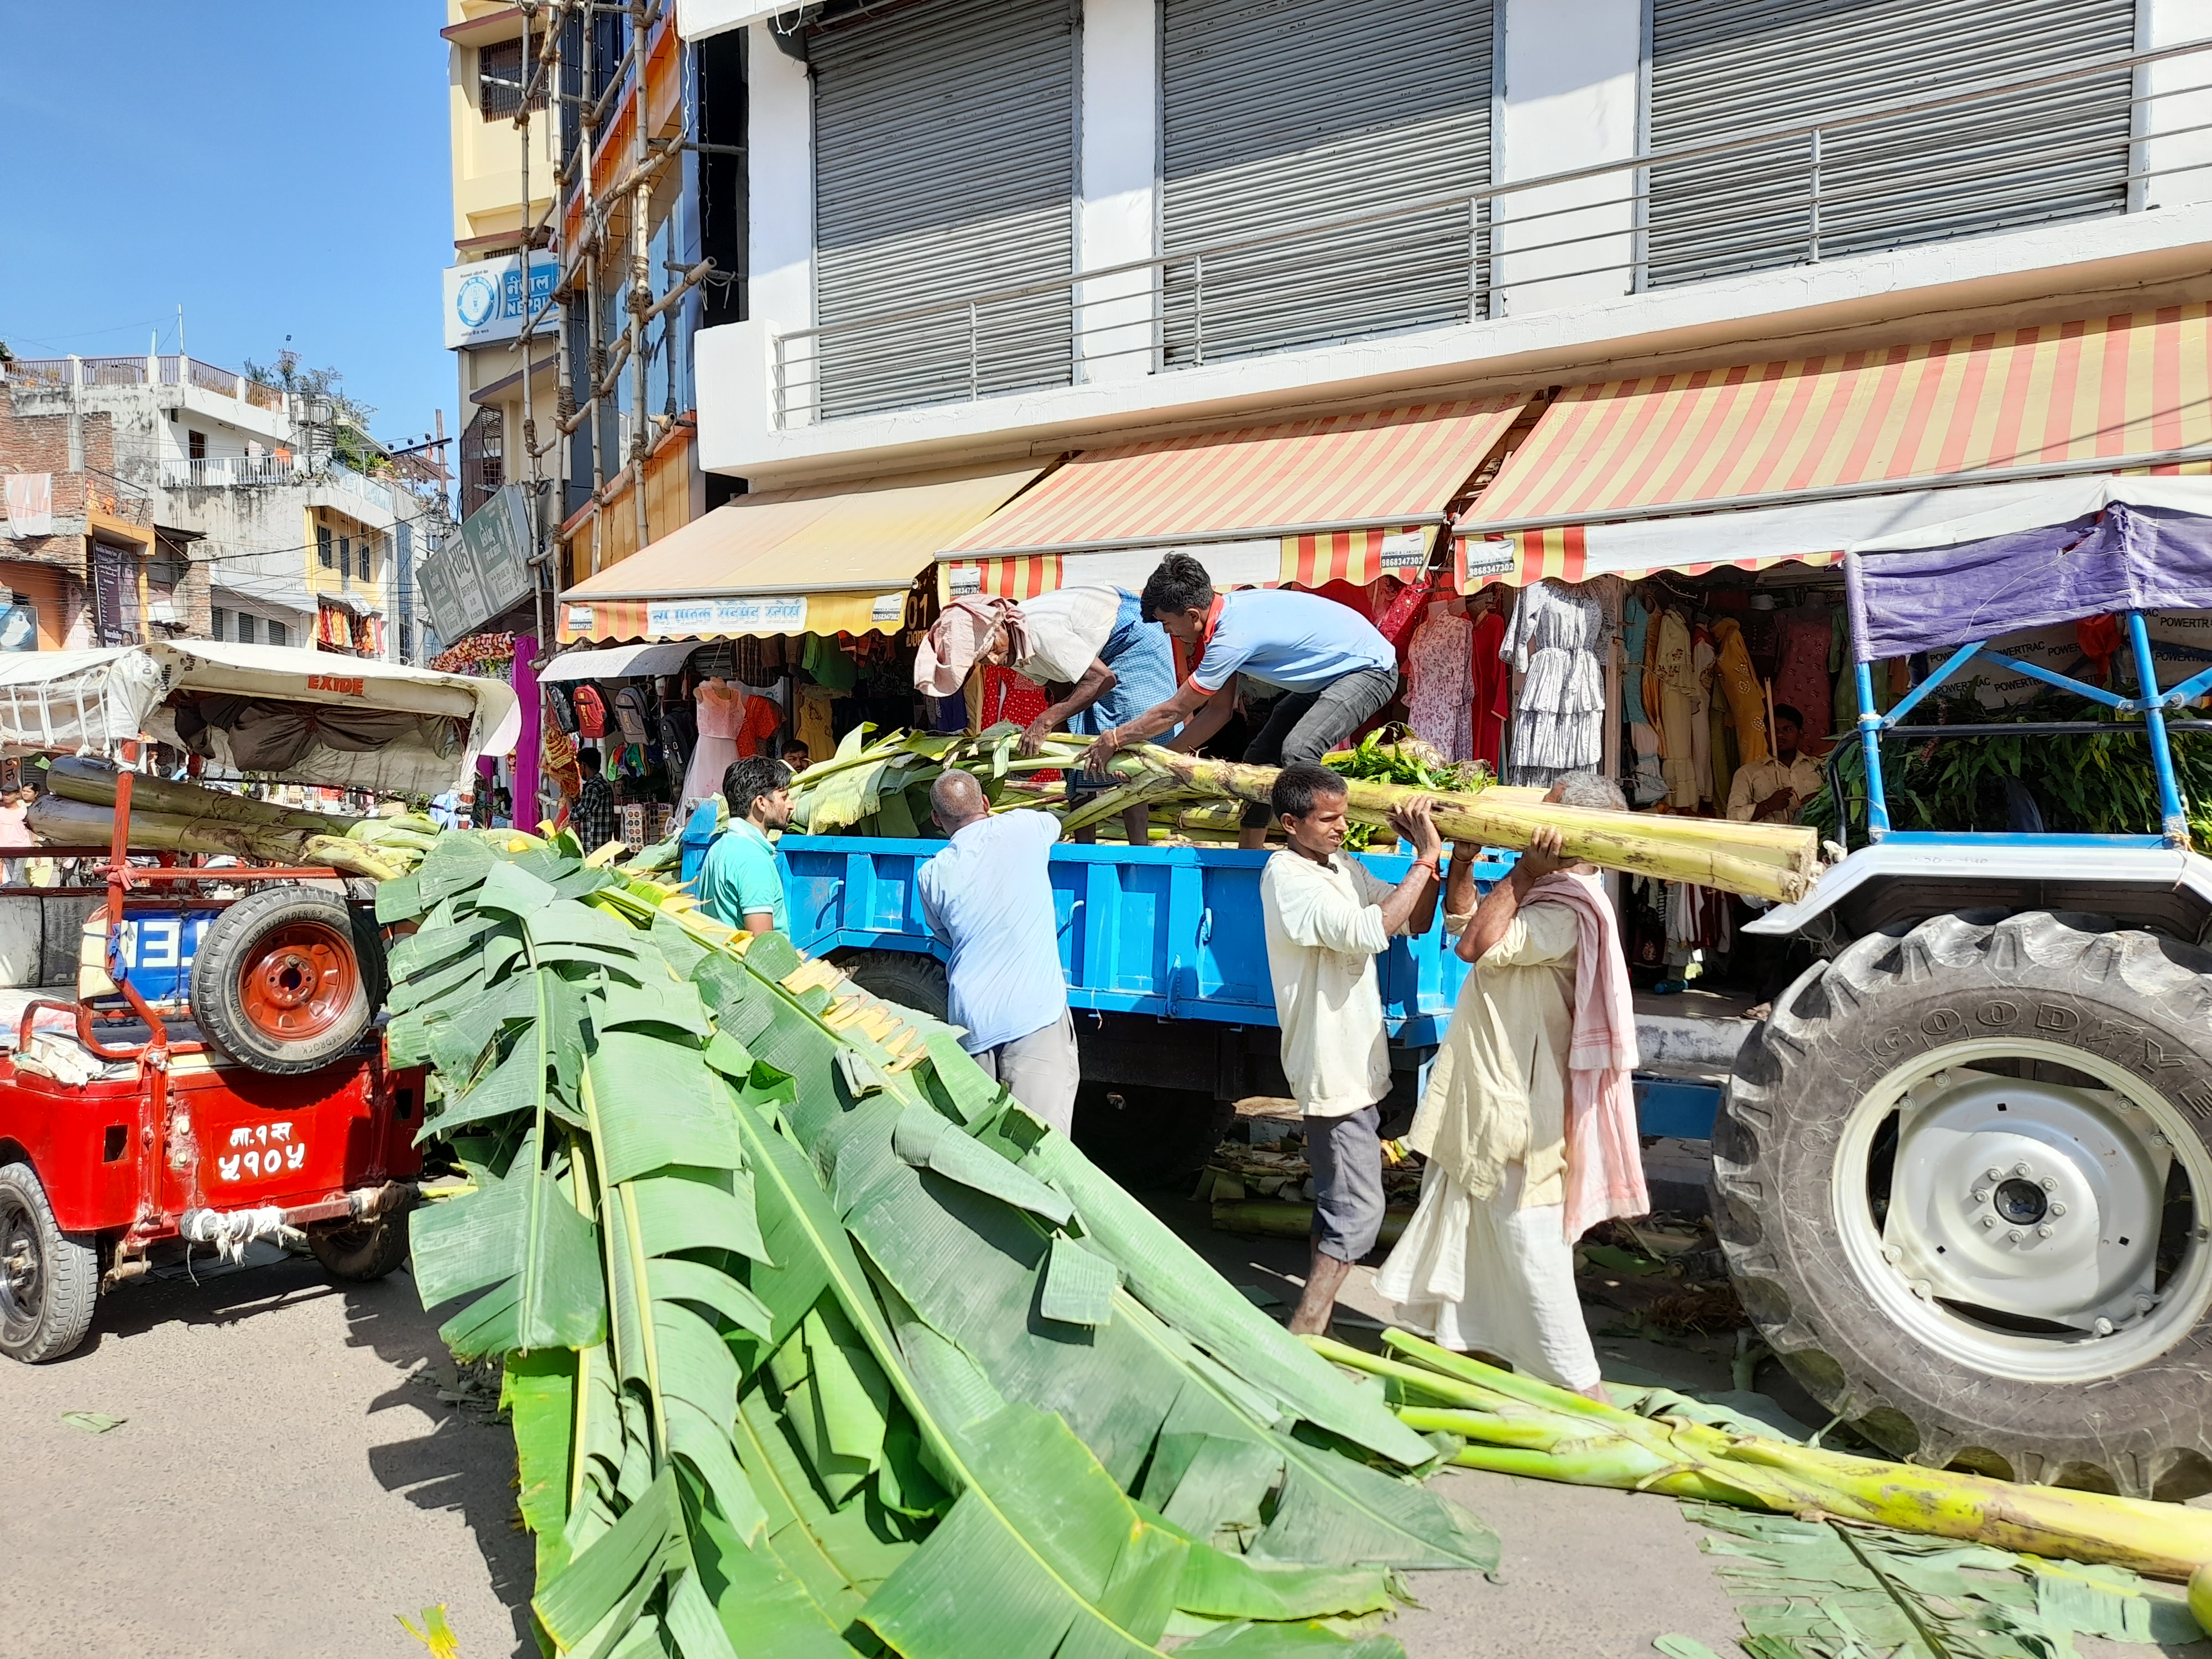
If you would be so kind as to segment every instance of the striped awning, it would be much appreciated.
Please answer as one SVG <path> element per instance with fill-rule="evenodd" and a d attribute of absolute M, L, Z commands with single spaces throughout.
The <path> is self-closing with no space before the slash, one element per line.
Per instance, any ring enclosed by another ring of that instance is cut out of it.
<path fill-rule="evenodd" d="M 1139 587 L 1164 552 L 1183 550 L 1201 559 L 1221 586 L 1366 582 L 1389 572 L 1411 575 L 1426 565 L 1448 507 L 1526 404 L 1525 395 L 1514 394 L 1140 442 L 1084 452 L 939 553 L 943 591 L 948 597 L 980 591 L 1018 599 L 1080 580 Z"/>
<path fill-rule="evenodd" d="M 945 540 L 969 530 L 1039 475 L 1039 465 L 912 476 L 870 483 L 750 494 L 718 507 L 562 592 L 559 609 L 560 640 L 638 641 L 897 632 L 905 623 L 909 591 Z"/>
<path fill-rule="evenodd" d="M 1844 546 L 1963 514 L 2015 506 L 2064 477 L 2100 470 L 2199 472 L 2212 468 L 2212 330 L 2204 303 L 1857 352 L 1577 387 L 1562 393 L 1455 528 L 1455 571 L 1461 586 L 1733 566 L 1755 569 L 1784 561 L 1832 563 Z"/>

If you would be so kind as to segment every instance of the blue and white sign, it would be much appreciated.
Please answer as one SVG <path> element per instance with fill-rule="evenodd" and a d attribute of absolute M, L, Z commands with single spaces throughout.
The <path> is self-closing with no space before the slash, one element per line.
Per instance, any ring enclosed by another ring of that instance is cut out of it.
<path fill-rule="evenodd" d="M 803 633 L 806 628 L 808 601 L 805 595 L 708 598 L 647 602 L 647 635 L 658 637 L 708 636 L 775 632 Z"/>
<path fill-rule="evenodd" d="M 526 294 L 520 254 L 452 267 L 444 273 L 445 344 L 451 349 L 517 337 L 526 317 L 544 307 L 553 292 L 558 276 L 559 261 L 549 256 L 539 255 L 530 261 Z M 557 309 L 547 313 L 538 325 L 550 340 L 559 314 Z"/>
<path fill-rule="evenodd" d="M 118 929 L 116 957 L 124 976 L 149 1003 L 183 1001 L 189 996 L 191 969 L 208 927 L 220 912 L 214 908 L 179 908 L 175 911 L 127 914 Z"/>

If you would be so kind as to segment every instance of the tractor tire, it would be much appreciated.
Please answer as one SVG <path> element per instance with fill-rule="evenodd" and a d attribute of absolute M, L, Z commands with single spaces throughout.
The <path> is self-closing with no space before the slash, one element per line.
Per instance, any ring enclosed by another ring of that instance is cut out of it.
<path fill-rule="evenodd" d="M 330 1278 L 347 1282 L 367 1283 L 380 1279 L 399 1267 L 407 1259 L 410 1245 L 407 1214 L 402 1209 L 342 1228 L 309 1232 L 307 1241 L 310 1249 Z"/>
<path fill-rule="evenodd" d="M 80 1346 L 94 1318 L 100 1277 L 96 1244 L 91 1237 L 66 1234 L 59 1229 L 35 1172 L 25 1163 L 0 1165 L 0 1352 L 21 1363 L 33 1364 L 65 1356 Z"/>
<path fill-rule="evenodd" d="M 949 1016 L 949 988 L 945 968 L 932 957 L 916 952 L 868 950 L 836 963 L 861 988 L 885 1000 L 943 1022 Z"/>
<path fill-rule="evenodd" d="M 1740 1052 L 1714 1134 L 1715 1217 L 1742 1303 L 1775 1352 L 1816 1398 L 1893 1455 L 2025 1481 L 2178 1499 L 2212 1488 L 2212 953 L 2087 914 L 1966 912 L 1863 938 L 1798 978 Z"/>
<path fill-rule="evenodd" d="M 285 885 L 260 888 L 226 908 L 208 928 L 191 969 L 191 1007 L 202 1032 L 225 1054 L 252 1069 L 272 1075 L 296 1075 L 319 1070 L 350 1049 L 367 1029 L 377 1006 L 374 981 L 382 973 L 381 951 L 365 951 L 356 915 L 339 895 L 319 889 Z"/>

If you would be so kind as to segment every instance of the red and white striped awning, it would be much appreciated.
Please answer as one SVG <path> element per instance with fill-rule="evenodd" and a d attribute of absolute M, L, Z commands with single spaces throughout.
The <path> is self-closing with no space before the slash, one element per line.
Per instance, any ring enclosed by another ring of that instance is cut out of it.
<path fill-rule="evenodd" d="M 2212 307 L 2202 304 L 1844 354 L 1576 387 L 1562 393 L 1455 527 L 1455 574 L 1461 586 L 1740 567 L 1756 570 L 1784 561 L 1832 563 L 1844 547 L 1934 521 L 2011 506 L 2086 468 L 2169 473 L 2212 470 L 2206 455 L 2177 454 L 2212 446 Z M 1979 475 L 1988 482 L 1947 483 L 1960 475 Z"/>
<path fill-rule="evenodd" d="M 939 553 L 941 586 L 947 597 L 980 591 L 1018 599 L 1075 582 L 1110 582 L 1137 589 L 1164 552 L 1184 550 L 1200 558 L 1221 586 L 1364 583 L 1388 572 L 1412 575 L 1425 566 L 1449 506 L 1525 406 L 1525 395 L 1514 395 L 1300 421 L 1082 452 Z"/>

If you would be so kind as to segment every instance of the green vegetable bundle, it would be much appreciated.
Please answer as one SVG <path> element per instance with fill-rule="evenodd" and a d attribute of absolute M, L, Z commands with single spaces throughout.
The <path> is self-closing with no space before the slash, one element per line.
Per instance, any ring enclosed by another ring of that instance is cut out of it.
<path fill-rule="evenodd" d="M 963 1053 L 951 1029 L 872 997 L 775 935 L 732 934 L 665 887 L 586 861 L 567 836 L 549 843 L 515 834 L 441 837 L 416 875 L 382 886 L 380 917 L 421 923 L 392 952 L 391 1058 L 434 1067 L 435 1102 L 424 1127 L 466 1158 L 476 1190 L 414 1216 L 414 1270 L 426 1306 L 474 1297 L 442 1329 L 459 1355 L 504 1354 L 525 1521 L 538 1540 L 537 1620 L 553 1650 L 574 1655 L 810 1656 L 1140 1655 L 1181 1634 L 1193 1655 L 1286 1655 L 1344 1644 L 1313 1621 L 1367 1619 L 1393 1605 L 1395 1567 L 1490 1567 L 1497 1545 L 1479 1522 L 1417 1482 L 1436 1453 L 1382 1403 L 1284 1334 L 1060 1136 L 1028 1116 Z"/>

